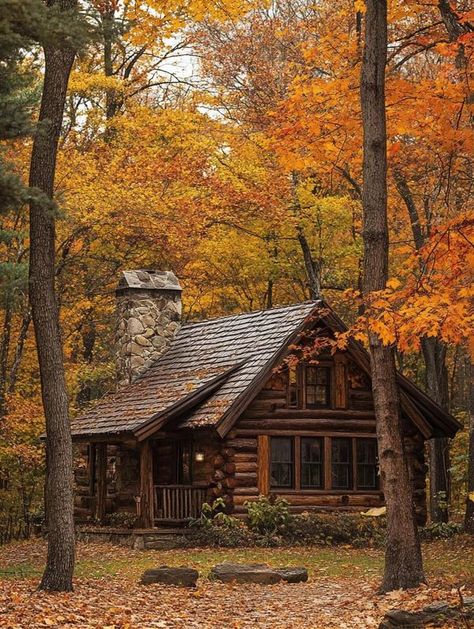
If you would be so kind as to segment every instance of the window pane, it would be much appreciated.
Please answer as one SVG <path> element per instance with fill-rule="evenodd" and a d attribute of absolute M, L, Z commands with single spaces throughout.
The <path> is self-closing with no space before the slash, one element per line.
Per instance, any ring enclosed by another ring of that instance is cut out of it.
<path fill-rule="evenodd" d="M 303 462 L 307 462 L 322 463 L 322 439 L 318 438 L 301 438 L 301 456 Z"/>
<path fill-rule="evenodd" d="M 178 484 L 192 484 L 192 443 L 189 441 L 178 441 L 177 446 L 177 480 Z"/>
<path fill-rule="evenodd" d="M 302 488 L 323 488 L 323 440 L 319 438 L 301 438 L 301 484 Z"/>
<path fill-rule="evenodd" d="M 288 372 L 289 401 L 289 407 L 298 407 L 298 400 L 297 377 L 297 372 L 296 367 L 289 367 Z"/>
<path fill-rule="evenodd" d="M 293 442 L 292 438 L 273 437 L 271 440 L 271 487 L 293 487 Z"/>
<path fill-rule="evenodd" d="M 352 489 L 352 440 L 345 438 L 333 438 L 331 446 L 332 464 L 331 463 L 332 473 L 332 488 L 337 489 Z"/>
<path fill-rule="evenodd" d="M 377 446 L 376 439 L 357 439 L 356 445 L 357 451 L 357 487 L 361 489 L 377 489 L 378 485 L 377 462 Z"/>
<path fill-rule="evenodd" d="M 330 367 L 316 367 L 306 366 L 306 406 L 310 408 L 313 407 L 326 407 L 330 405 Z"/>

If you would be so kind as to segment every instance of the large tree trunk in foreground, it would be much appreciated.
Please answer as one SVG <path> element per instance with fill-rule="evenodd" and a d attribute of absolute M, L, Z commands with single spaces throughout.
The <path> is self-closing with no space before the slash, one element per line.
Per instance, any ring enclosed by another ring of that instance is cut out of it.
<path fill-rule="evenodd" d="M 470 374 L 469 395 L 469 429 L 468 470 L 467 497 L 466 507 L 464 527 L 466 532 L 474 535 L 474 377 L 474 371 L 472 363 L 470 363 L 468 373 Z"/>
<path fill-rule="evenodd" d="M 418 586 L 424 579 L 420 545 L 415 518 L 407 461 L 404 453 L 394 351 L 392 347 L 384 345 L 378 335 L 372 332 L 368 335 L 372 375 L 372 384 L 377 425 L 377 433 L 381 476 L 387 509 L 387 537 L 384 576 L 381 591 Z M 363 173 L 364 247 L 364 295 L 384 289 L 388 278 L 387 170 L 386 146 L 385 91 L 385 69 L 387 53 L 387 11 L 386 0 L 367 0 L 365 43 L 361 80 L 361 99 L 364 139 Z"/>
<path fill-rule="evenodd" d="M 40 370 L 43 405 L 46 421 L 46 435 L 47 463 L 45 492 L 48 535 L 47 563 L 39 589 L 55 591 L 71 591 L 75 557 L 75 546 L 73 512 L 73 470 L 72 445 L 68 413 L 68 403 L 64 369 L 58 305 L 55 290 L 55 211 L 44 202 L 35 200 L 30 203 L 30 295 Z M 74 50 L 48 45 L 45 49 L 45 74 L 39 120 L 42 124 L 33 142 L 30 172 L 30 186 L 40 189 L 49 199 L 53 199 L 53 191 L 58 143 L 61 129 L 67 85 L 75 54 Z M 70 10 L 76 7 L 76 0 L 58 0 L 60 10 Z"/>

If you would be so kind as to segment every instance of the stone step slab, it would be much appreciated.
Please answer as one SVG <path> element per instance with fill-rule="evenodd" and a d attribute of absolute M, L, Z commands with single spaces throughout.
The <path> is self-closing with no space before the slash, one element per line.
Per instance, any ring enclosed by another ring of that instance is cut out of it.
<path fill-rule="evenodd" d="M 213 567 L 210 573 L 210 579 L 217 580 L 226 583 L 234 582 L 237 583 L 254 583 L 258 584 L 269 585 L 285 581 L 289 583 L 293 583 L 304 582 L 308 580 L 308 571 L 304 568 L 279 568 L 275 569 L 265 564 L 251 563 L 253 564 L 241 564 L 230 562 L 224 562 Z"/>
<path fill-rule="evenodd" d="M 185 587 L 195 587 L 199 575 L 198 571 L 192 568 L 184 567 L 176 567 L 162 566 L 158 568 L 146 570 L 141 577 L 141 584 L 146 585 L 155 583 Z"/>

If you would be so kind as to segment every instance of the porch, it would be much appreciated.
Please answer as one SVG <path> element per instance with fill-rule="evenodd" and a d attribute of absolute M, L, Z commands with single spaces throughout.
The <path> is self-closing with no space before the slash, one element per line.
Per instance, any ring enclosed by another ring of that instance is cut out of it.
<path fill-rule="evenodd" d="M 189 520 L 200 516 L 203 504 L 209 500 L 215 450 L 215 445 L 208 438 L 204 444 L 202 440 L 164 435 L 160 437 L 139 442 L 91 443 L 82 445 L 82 466 L 76 473 L 76 521 L 89 525 L 98 523 L 102 526 L 128 527 L 135 521 L 135 527 L 148 530 L 157 527 L 181 527 Z"/>

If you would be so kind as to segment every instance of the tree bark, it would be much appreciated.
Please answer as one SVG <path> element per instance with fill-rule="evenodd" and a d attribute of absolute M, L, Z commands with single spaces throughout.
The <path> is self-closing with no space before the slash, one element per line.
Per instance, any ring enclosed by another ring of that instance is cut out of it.
<path fill-rule="evenodd" d="M 39 589 L 53 591 L 71 591 L 75 557 L 75 544 L 73 510 L 73 469 L 72 444 L 68 413 L 68 402 L 63 360 L 63 354 L 58 305 L 55 288 L 55 215 L 52 203 L 58 143 L 61 129 L 68 80 L 75 56 L 75 49 L 48 43 L 44 48 L 45 62 L 45 73 L 39 119 L 41 124 L 33 143 L 30 170 L 30 185 L 44 192 L 44 202 L 36 200 L 30 201 L 30 265 L 29 274 L 30 296 L 40 370 L 42 397 L 46 423 L 46 435 L 47 463 L 45 489 L 47 507 L 48 549 L 46 566 Z M 76 8 L 77 0 L 49 0 L 49 5 L 57 4 L 61 11 L 70 11 Z"/>
<path fill-rule="evenodd" d="M 445 438 L 434 438 L 429 441 L 430 475 L 430 517 L 432 522 L 447 522 L 449 518 L 449 512 L 448 508 L 450 492 L 449 471 L 449 440 Z M 433 337 L 422 337 L 421 342 L 422 350 L 425 367 L 425 378 L 427 394 L 443 408 L 448 410 L 449 405 L 448 382 L 448 375 L 446 365 L 446 347 L 443 342 Z M 397 189 L 407 208 L 416 250 L 420 251 L 425 243 L 425 234 L 421 226 L 417 208 L 407 180 L 399 170 L 394 170 L 393 175 Z M 420 273 L 424 272 L 423 265 L 420 265 Z"/>
<path fill-rule="evenodd" d="M 468 461 L 468 472 L 467 493 L 465 517 L 464 526 L 465 532 L 469 533 L 474 535 L 474 371 L 473 366 L 469 358 L 466 359 L 469 360 L 469 369 L 468 373 L 470 373 L 469 392 L 469 438 Z"/>
<path fill-rule="evenodd" d="M 385 592 L 395 589 L 415 587 L 424 581 L 421 551 L 415 517 L 407 460 L 404 451 L 400 413 L 399 394 L 397 384 L 394 349 L 383 344 L 377 334 L 369 332 L 369 341 L 373 394 L 377 425 L 377 433 L 381 479 L 387 508 L 387 537 L 384 575 L 381 590 Z M 365 296 L 385 288 L 388 276 L 387 171 L 386 142 L 385 85 L 385 68 L 387 56 L 387 0 L 366 0 L 365 43 L 361 79 L 361 100 L 363 127 L 363 200 L 364 222 L 363 228 L 364 254 L 363 286 Z"/>

